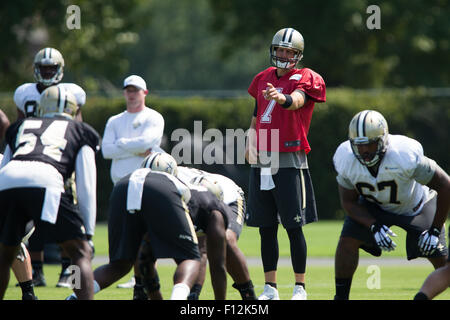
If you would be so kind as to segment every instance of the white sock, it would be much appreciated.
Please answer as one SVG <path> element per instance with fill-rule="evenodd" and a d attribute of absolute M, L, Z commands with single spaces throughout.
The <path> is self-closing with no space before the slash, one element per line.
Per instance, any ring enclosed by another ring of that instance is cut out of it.
<path fill-rule="evenodd" d="M 94 282 L 94 294 L 98 293 L 101 289 L 100 288 L 99 284 L 98 283 L 95 279 L 93 282 Z"/>
<path fill-rule="evenodd" d="M 170 300 L 187 300 L 187 298 L 190 292 L 190 287 L 183 283 L 177 283 L 179 284 L 175 284 L 173 288 Z"/>

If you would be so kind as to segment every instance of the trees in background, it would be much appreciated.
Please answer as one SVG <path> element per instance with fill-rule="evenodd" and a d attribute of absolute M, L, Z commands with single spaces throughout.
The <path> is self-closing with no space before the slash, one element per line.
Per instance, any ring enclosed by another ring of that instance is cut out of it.
<path fill-rule="evenodd" d="M 380 8 L 380 29 L 369 29 L 366 24 L 372 13 L 366 10 L 373 3 L 368 0 L 324 1 L 290 0 L 269 1 L 261 0 L 166 0 L 162 1 L 120 0 L 111 2 L 80 0 L 75 3 L 80 9 L 80 29 L 69 29 L 67 25 L 69 0 L 52 1 L 48 0 L 33 1 L 18 0 L 3 3 L 0 15 L 0 41 L 4 44 L 0 53 L 2 72 L 0 76 L 1 91 L 13 90 L 19 83 L 32 80 L 32 57 L 43 46 L 54 46 L 62 52 L 66 61 L 66 79 L 80 83 L 88 90 L 106 90 L 119 87 L 125 73 L 141 73 L 148 81 L 154 90 L 246 89 L 253 75 L 268 64 L 268 49 L 275 30 L 288 26 L 298 29 L 305 38 L 304 66 L 309 66 L 323 74 L 328 86 L 346 86 L 358 88 L 420 86 L 445 87 L 450 86 L 450 67 L 448 61 L 450 50 L 450 0 L 417 0 L 379 1 L 375 4 Z"/>
<path fill-rule="evenodd" d="M 98 0 L 80 0 L 75 2 L 79 9 L 79 24 L 77 28 L 73 15 L 78 13 L 70 9 L 73 1 L 65 0 L 42 0 L 36 1 L 16 0 L 3 2 L 0 17 L 0 40 L 3 45 L 0 51 L 0 58 L 2 69 L 0 76 L 0 85 L 1 91 L 8 91 L 13 90 L 21 83 L 28 81 L 33 81 L 33 59 L 38 50 L 48 46 L 57 48 L 63 55 L 66 63 L 65 74 L 65 80 L 75 80 L 85 87 L 94 87 L 100 82 L 108 83 L 109 79 L 116 77 L 129 69 L 129 59 L 123 52 L 125 47 L 136 44 L 140 39 L 136 31 L 146 26 L 150 15 L 148 1 L 142 0 L 117 0 L 110 2 Z"/>
<path fill-rule="evenodd" d="M 421 86 L 442 87 L 450 85 L 450 66 L 448 62 L 450 51 L 450 6 L 449 0 L 432 0 L 428 1 L 414 0 L 382 1 L 356 0 L 337 1 L 333 0 L 313 1 L 293 1 L 289 0 L 271 1 L 249 0 L 210 0 L 214 18 L 213 30 L 225 36 L 223 48 L 226 55 L 233 54 L 233 49 L 250 39 L 260 38 L 267 42 L 277 30 L 287 26 L 293 27 L 300 31 L 305 39 L 304 64 L 312 67 L 325 77 L 329 86 L 348 86 L 358 88 Z M 368 29 L 367 22 L 374 12 L 366 9 L 373 4 L 378 5 L 380 13 L 380 29 Z"/>

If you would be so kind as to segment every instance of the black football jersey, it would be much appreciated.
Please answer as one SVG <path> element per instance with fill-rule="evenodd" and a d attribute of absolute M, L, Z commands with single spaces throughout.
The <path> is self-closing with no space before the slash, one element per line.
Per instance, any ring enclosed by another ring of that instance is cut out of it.
<path fill-rule="evenodd" d="M 201 231 L 205 231 L 208 224 L 210 214 L 212 210 L 216 210 L 222 213 L 226 228 L 228 224 L 228 219 L 224 203 L 218 200 L 216 196 L 212 192 L 208 191 L 199 191 L 194 189 L 190 189 L 191 195 L 190 200 L 187 205 L 188 205 L 190 215 L 197 232 Z"/>
<path fill-rule="evenodd" d="M 6 133 L 6 142 L 10 147 L 12 156 L 10 160 L 33 161 L 38 161 L 50 164 L 56 168 L 61 174 L 65 180 L 71 176 L 75 168 L 76 157 L 80 149 L 86 145 L 92 148 L 96 153 L 100 148 L 100 136 L 92 127 L 85 123 L 58 116 L 50 118 L 37 118 L 33 117 L 18 120 L 9 127 Z"/>

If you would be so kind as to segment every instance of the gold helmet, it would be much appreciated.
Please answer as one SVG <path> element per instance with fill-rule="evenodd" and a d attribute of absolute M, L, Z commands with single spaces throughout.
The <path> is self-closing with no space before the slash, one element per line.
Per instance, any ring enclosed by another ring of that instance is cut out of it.
<path fill-rule="evenodd" d="M 39 51 L 35 56 L 34 61 L 34 76 L 37 82 L 41 83 L 45 86 L 50 86 L 58 83 L 63 79 L 64 60 L 61 54 L 57 49 L 51 48 L 44 48 Z"/>
<path fill-rule="evenodd" d="M 349 126 L 349 138 L 353 152 L 358 160 L 364 165 L 370 167 L 375 165 L 381 160 L 385 153 L 388 145 L 388 126 L 386 121 L 382 114 L 373 110 L 364 110 L 355 115 L 352 119 Z M 369 160 L 365 160 L 359 152 L 357 146 L 360 145 L 373 143 L 378 142 L 377 150 Z"/>
<path fill-rule="evenodd" d="M 170 154 L 166 153 L 154 152 L 156 153 L 152 153 L 145 158 L 141 166 L 143 168 L 150 168 L 151 170 L 165 172 L 175 176 L 177 176 L 177 162 Z"/>
<path fill-rule="evenodd" d="M 224 198 L 224 194 L 222 189 L 219 184 L 213 177 L 205 175 L 201 175 L 196 177 L 190 181 L 191 184 L 196 185 L 202 186 L 209 190 L 211 192 L 222 202 Z"/>
<path fill-rule="evenodd" d="M 294 68 L 297 64 L 303 57 L 304 45 L 304 40 L 302 35 L 296 30 L 292 28 L 283 28 L 275 33 L 270 48 L 270 59 L 272 65 L 278 68 L 286 69 L 290 69 Z M 291 49 L 296 52 L 294 58 L 289 59 L 277 57 L 276 51 L 279 47 Z"/>
<path fill-rule="evenodd" d="M 62 115 L 73 119 L 75 117 L 77 109 L 78 108 L 76 99 L 74 95 L 63 87 L 61 86 L 50 86 L 42 92 L 36 114 L 39 117 L 52 117 L 56 115 Z"/>

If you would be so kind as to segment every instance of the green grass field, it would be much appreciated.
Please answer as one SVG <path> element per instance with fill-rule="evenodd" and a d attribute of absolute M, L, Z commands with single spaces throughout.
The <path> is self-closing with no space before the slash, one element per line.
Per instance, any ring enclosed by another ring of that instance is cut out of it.
<path fill-rule="evenodd" d="M 392 228 L 398 236 L 395 240 L 398 246 L 396 250 L 382 256 L 389 258 L 403 257 L 405 263 L 394 265 L 376 264 L 379 259 L 373 258 L 373 265 L 379 267 L 379 287 L 369 289 L 373 274 L 367 265 L 360 265 L 353 280 L 350 298 L 356 300 L 411 300 L 426 278 L 433 270 L 432 266 L 427 264 L 422 265 L 408 264 L 405 257 L 405 232 L 398 228 Z M 308 245 L 308 257 L 333 258 L 342 223 L 338 221 L 323 221 L 303 227 Z M 334 298 L 334 266 L 331 258 L 329 263 L 307 266 L 307 281 L 306 286 L 309 300 L 329 300 Z M 68 296 L 72 291 L 68 289 L 55 287 L 60 270 L 60 265 L 46 265 L 44 267 L 47 284 L 46 288 L 35 288 L 35 292 L 40 300 L 61 300 Z M 245 227 L 238 244 L 247 257 L 259 257 L 259 235 L 257 229 Z M 278 266 L 278 287 L 281 300 L 287 300 L 291 298 L 293 287 L 293 274 L 290 266 Z M 161 284 L 161 288 L 164 298 L 169 299 L 172 287 L 172 279 L 175 266 L 171 264 L 161 264 L 158 268 Z M 116 289 L 116 283 L 97 294 L 94 298 L 102 300 L 130 300 L 132 296 L 132 289 Z M 101 256 L 107 256 L 107 227 L 103 224 L 99 224 L 95 235 L 96 255 Z M 260 294 L 263 288 L 264 278 L 262 267 L 250 265 L 250 272 L 256 293 Z M 285 230 L 280 227 L 279 234 L 280 257 L 289 257 L 289 244 Z M 15 287 L 16 281 L 12 274 L 5 300 L 11 300 L 20 299 L 21 294 L 20 288 Z M 208 274 L 200 299 L 209 300 L 214 298 Z M 238 292 L 231 287 L 232 280 L 229 276 L 228 281 L 227 299 L 234 300 L 240 300 Z M 450 290 L 447 290 L 435 299 L 442 300 L 450 300 Z M 131 273 L 117 283 L 127 282 L 133 274 Z M 361 252 L 361 258 L 369 258 L 368 254 Z"/>
<path fill-rule="evenodd" d="M 306 237 L 308 248 L 308 256 L 313 257 L 334 257 L 336 247 L 342 227 L 342 221 L 319 221 L 319 222 L 306 225 L 303 229 Z M 244 227 L 239 240 L 239 246 L 246 256 L 251 257 L 255 257 L 260 256 L 260 246 L 258 228 Z M 98 224 L 96 230 L 94 240 L 96 248 L 96 254 L 108 256 L 108 243 L 107 228 L 106 224 Z M 397 244 L 396 250 L 387 253 L 383 253 L 383 257 L 406 257 L 406 252 L 405 245 L 406 233 L 400 228 L 393 226 L 391 229 L 398 235 L 394 240 Z M 284 229 L 280 226 L 278 234 L 280 253 L 280 257 L 286 257 L 290 256 L 288 237 Z M 361 250 L 360 257 L 372 257 L 370 255 Z M 448 219 L 446 226 L 450 223 Z"/>

